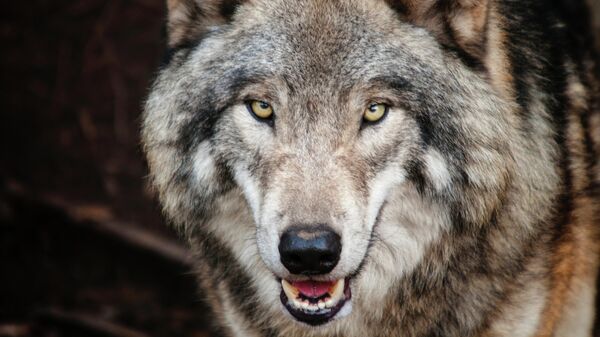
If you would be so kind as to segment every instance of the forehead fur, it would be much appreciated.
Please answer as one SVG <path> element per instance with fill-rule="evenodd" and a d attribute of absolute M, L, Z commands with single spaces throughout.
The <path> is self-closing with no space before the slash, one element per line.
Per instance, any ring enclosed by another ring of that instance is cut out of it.
<path fill-rule="evenodd" d="M 416 46 L 428 42 L 435 46 L 425 32 L 401 22 L 397 14 L 381 1 L 359 1 L 347 0 L 325 1 L 312 0 L 286 1 L 277 0 L 273 1 L 254 1 L 241 6 L 234 20 L 233 25 L 240 37 L 247 38 L 246 42 L 257 48 L 256 55 L 271 64 L 278 64 L 283 72 L 294 83 L 309 81 L 313 84 L 323 83 L 330 89 L 332 77 L 338 75 L 346 80 L 367 76 L 364 69 L 371 67 L 380 69 L 386 65 L 381 62 L 384 58 L 399 57 L 393 53 L 399 50 L 399 44 L 403 44 L 405 49 L 417 50 Z M 376 70 L 368 68 L 366 72 Z"/>
<path fill-rule="evenodd" d="M 197 51 L 196 56 L 183 58 L 193 65 L 193 69 L 187 68 L 181 76 L 205 72 L 205 76 L 220 77 L 225 82 L 231 79 L 245 77 L 255 81 L 257 77 L 270 78 L 279 76 L 294 88 L 311 88 L 319 86 L 318 90 L 325 94 L 332 91 L 340 93 L 340 82 L 346 84 L 401 72 L 415 80 L 419 79 L 414 70 L 419 72 L 434 65 L 440 65 L 435 69 L 431 69 L 430 74 L 441 74 L 445 68 L 438 62 L 445 56 L 435 38 L 428 30 L 417 27 L 405 21 L 383 0 L 362 1 L 352 0 L 332 0 L 328 1 L 310 0 L 287 1 L 283 0 L 256 0 L 241 3 L 229 23 L 210 26 L 193 50 Z M 423 83 L 426 88 L 431 83 Z"/>

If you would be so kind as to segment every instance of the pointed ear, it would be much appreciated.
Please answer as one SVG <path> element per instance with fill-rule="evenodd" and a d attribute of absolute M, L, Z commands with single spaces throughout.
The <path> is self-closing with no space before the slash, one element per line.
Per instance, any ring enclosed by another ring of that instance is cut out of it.
<path fill-rule="evenodd" d="M 481 60 L 485 52 L 485 41 L 489 12 L 489 0 L 388 0 L 388 3 L 410 22 L 418 26 L 424 27 L 432 32 L 444 46 L 457 48 L 476 60 Z"/>
<path fill-rule="evenodd" d="M 167 28 L 168 38 L 168 44 L 170 48 L 176 48 L 201 38 L 204 33 L 212 26 L 223 24 L 229 21 L 233 15 L 237 7 L 243 0 L 167 0 L 168 18 Z"/>

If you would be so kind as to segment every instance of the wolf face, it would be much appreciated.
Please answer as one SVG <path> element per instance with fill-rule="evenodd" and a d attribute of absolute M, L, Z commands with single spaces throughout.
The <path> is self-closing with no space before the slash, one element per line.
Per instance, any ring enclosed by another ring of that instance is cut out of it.
<path fill-rule="evenodd" d="M 465 214 L 474 224 L 485 221 L 502 193 L 512 160 L 505 144 L 511 125 L 505 117 L 507 106 L 485 82 L 459 61 L 443 53 L 440 44 L 426 30 L 398 21 L 397 14 L 384 3 L 304 1 L 293 5 L 283 1 L 258 1 L 240 6 L 231 25 L 213 27 L 196 47 L 176 55 L 159 78 L 147 105 L 146 144 L 165 148 L 160 152 L 150 150 L 149 156 L 168 213 L 179 219 L 184 214 L 201 214 L 205 220 L 212 216 L 215 198 L 241 189 L 256 229 L 254 239 L 264 265 L 291 290 L 282 295 L 289 309 L 307 323 L 323 323 L 334 316 L 319 301 L 291 285 L 304 281 L 306 286 L 345 285 L 348 304 L 354 278 L 368 259 L 385 269 L 392 267 L 397 278 L 410 271 L 419 261 L 425 248 L 451 226 L 451 209 Z M 365 286 L 367 291 L 384 293 L 393 280 Z M 202 226 L 194 215 L 184 220 L 190 228 Z M 271 113 L 261 118 L 254 109 L 259 103 Z M 372 109 L 384 110 L 376 121 L 367 120 Z M 311 315 L 300 315 L 297 310 L 312 310 Z M 285 298 L 300 291 L 301 299 Z M 468 180 L 470 190 L 461 190 Z"/>
<path fill-rule="evenodd" d="M 552 198 L 559 177 L 550 162 L 558 155 L 544 126 L 524 135 L 514 115 L 516 107 L 499 78 L 502 56 L 496 53 L 483 54 L 480 48 L 485 11 L 479 2 L 458 2 L 448 20 L 443 10 L 426 10 L 431 3 L 370 1 L 258 0 L 238 3 L 169 1 L 171 58 L 158 77 L 146 105 L 143 136 L 153 180 L 169 218 L 185 233 L 194 247 L 206 247 L 207 240 L 218 240 L 221 248 L 230 251 L 256 289 L 258 306 L 272 325 L 287 326 L 296 321 L 310 325 L 324 324 L 356 311 L 378 313 L 371 303 L 386 303 L 391 290 L 415 270 L 432 246 L 448 252 L 459 236 L 479 232 L 501 218 L 499 209 L 507 207 L 523 221 L 513 231 L 526 238 L 532 231 L 529 222 L 538 214 L 549 214 Z M 524 203 L 506 204 L 507 196 L 522 191 L 514 185 L 522 186 L 531 194 Z M 455 39 L 450 42 L 440 22 L 452 26 Z M 209 260 L 212 253 L 199 249 L 199 256 Z M 485 76 L 478 70 L 482 63 L 490 70 Z M 544 147 L 528 146 L 537 142 L 551 144 Z M 509 254 L 514 247 L 498 245 Z M 289 329 L 309 329 L 301 324 Z M 432 277 L 439 275 L 431 264 Z"/>

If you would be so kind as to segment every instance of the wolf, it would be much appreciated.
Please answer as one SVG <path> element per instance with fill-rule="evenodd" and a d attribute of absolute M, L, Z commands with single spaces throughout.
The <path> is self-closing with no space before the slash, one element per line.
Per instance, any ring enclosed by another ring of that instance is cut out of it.
<path fill-rule="evenodd" d="M 600 130 L 598 71 L 585 5 L 581 1 L 491 0 L 167 0 L 169 52 L 146 101 L 142 125 L 142 138 L 151 179 L 167 218 L 193 250 L 197 280 L 211 308 L 217 333 L 227 336 L 334 336 L 338 337 L 431 336 L 591 337 L 599 258 Z"/>

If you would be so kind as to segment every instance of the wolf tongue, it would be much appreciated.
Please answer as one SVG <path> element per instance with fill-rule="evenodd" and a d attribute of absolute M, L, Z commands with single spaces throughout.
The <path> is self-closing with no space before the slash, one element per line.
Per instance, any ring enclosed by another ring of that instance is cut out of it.
<path fill-rule="evenodd" d="M 295 281 L 290 283 L 301 292 L 300 293 L 307 297 L 312 298 L 316 298 L 320 297 L 329 292 L 330 289 L 335 285 L 337 281 L 324 282 L 314 281 Z"/>

